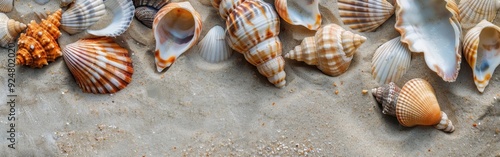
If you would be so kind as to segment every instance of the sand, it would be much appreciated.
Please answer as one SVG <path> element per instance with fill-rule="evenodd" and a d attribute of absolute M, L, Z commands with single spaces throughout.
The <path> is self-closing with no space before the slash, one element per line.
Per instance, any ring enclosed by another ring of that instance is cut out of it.
<path fill-rule="evenodd" d="M 15 85 L 15 149 L 8 148 L 9 126 L 12 121 L 8 121 L 11 108 L 6 102 L 13 97 L 8 97 L 8 49 L 0 48 L 0 81 L 1 98 L 3 102 L 0 108 L 0 156 L 206 156 L 421 156 L 500 156 L 500 73 L 498 69 L 483 94 L 476 90 L 469 65 L 463 59 L 458 79 L 452 83 L 445 82 L 426 66 L 422 56 L 413 54 L 410 70 L 396 83 L 401 86 L 410 79 L 419 77 L 428 81 L 433 85 L 442 110 L 447 113 L 457 129 L 454 133 L 448 134 L 430 127 L 402 127 L 395 118 L 380 114 L 381 110 L 370 93 L 362 94 L 362 90 L 368 90 L 380 85 L 371 77 L 371 59 L 377 47 L 400 34 L 394 30 L 394 16 L 374 32 L 358 33 L 369 38 L 358 50 L 348 71 L 341 76 L 331 77 L 324 74 L 315 67 L 301 62 L 286 60 L 287 86 L 281 89 L 275 87 L 238 53 L 221 63 L 214 64 L 204 61 L 197 52 L 197 45 L 179 57 L 172 67 L 162 73 L 156 72 L 152 51 L 155 47 L 152 32 L 135 19 L 128 30 L 114 40 L 130 51 L 135 70 L 132 83 L 119 93 L 99 95 L 83 93 L 76 83 L 61 57 L 41 69 L 16 66 Z M 33 11 L 55 11 L 59 5 L 59 0 L 53 0 L 42 7 L 30 0 L 15 0 L 15 10 L 7 14 L 11 18 L 27 23 L 31 20 L 38 20 Z M 281 37 L 284 55 L 300 43 L 302 39 L 315 33 L 300 26 L 293 26 L 281 20 Z M 219 17 L 215 9 L 208 5 L 206 1 L 189 0 L 200 13 L 203 21 L 202 38 L 214 24 L 224 26 L 225 22 Z M 335 0 L 323 0 L 320 7 L 323 17 L 323 25 L 331 23 L 340 24 Z M 62 47 L 83 38 L 81 34 L 71 36 L 64 32 L 59 41 Z M 106 20 L 102 20 L 91 28 L 105 27 Z M 500 24 L 498 17 L 493 23 Z M 107 14 L 105 18 L 110 19 L 111 15 Z"/>

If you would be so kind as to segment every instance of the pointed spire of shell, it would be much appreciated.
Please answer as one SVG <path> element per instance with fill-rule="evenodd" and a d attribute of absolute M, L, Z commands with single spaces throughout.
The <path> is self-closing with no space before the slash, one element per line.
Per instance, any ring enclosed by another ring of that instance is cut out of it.
<path fill-rule="evenodd" d="M 7 47 L 9 43 L 15 42 L 14 41 L 21 32 L 25 30 L 27 26 L 24 24 L 9 18 L 4 13 L 0 13 L 0 47 Z"/>
<path fill-rule="evenodd" d="M 382 109 L 383 109 L 382 113 L 387 115 L 396 116 L 396 105 L 399 94 L 400 92 L 400 88 L 393 82 L 388 83 L 390 84 L 386 84 L 380 87 L 374 88 L 371 90 L 372 94 L 375 98 L 379 105 L 381 105 Z"/>

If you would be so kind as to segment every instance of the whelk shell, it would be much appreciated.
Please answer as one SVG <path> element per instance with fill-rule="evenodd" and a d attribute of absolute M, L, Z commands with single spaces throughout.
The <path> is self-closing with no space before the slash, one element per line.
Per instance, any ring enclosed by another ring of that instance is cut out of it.
<path fill-rule="evenodd" d="M 439 105 L 432 86 L 426 81 L 420 78 L 416 78 L 409 81 L 400 89 L 393 83 L 372 89 L 372 93 L 378 103 L 382 105 L 384 114 L 396 116 L 400 124 L 406 127 L 412 127 L 418 125 L 432 125 L 436 128 L 445 132 L 453 132 L 455 129 L 452 123 L 447 117 L 446 113 L 442 112 Z"/>
<path fill-rule="evenodd" d="M 285 21 L 291 24 L 296 25 L 301 25 L 311 30 L 317 30 L 321 25 L 321 15 L 319 9 L 319 0 L 275 0 L 275 6 L 278 13 Z"/>
<path fill-rule="evenodd" d="M 14 0 L 0 0 L 0 12 L 11 12 L 13 8 L 14 4 Z"/>
<path fill-rule="evenodd" d="M 65 63 L 73 75 L 77 83 L 83 92 L 87 92 L 96 94 L 115 93 L 126 87 L 132 80 L 132 76 L 134 71 L 131 58 L 129 57 L 128 50 L 121 47 L 108 37 L 102 37 L 100 38 L 82 39 L 74 43 L 67 45 L 63 51 Z"/>
<path fill-rule="evenodd" d="M 411 53 L 406 46 L 400 41 L 400 37 L 397 37 L 385 43 L 377 49 L 372 59 L 372 74 L 376 81 L 380 84 L 386 84 L 392 82 L 397 82 L 406 72 L 410 67 Z"/>
<path fill-rule="evenodd" d="M 469 31 L 466 35 L 464 39 L 464 56 L 466 60 L 469 64 L 473 71 L 473 76 L 477 89 L 482 93 L 488 84 L 496 68 L 500 63 L 500 27 L 497 26 L 486 20 L 484 20 Z"/>
<path fill-rule="evenodd" d="M 215 63 L 223 61 L 230 57 L 232 53 L 232 49 L 228 46 L 225 40 L 225 34 L 224 29 L 220 26 L 214 26 L 207 34 L 198 44 L 200 48 L 200 53 L 202 57 L 203 58 L 207 61 L 213 63 Z"/>
<path fill-rule="evenodd" d="M 105 6 L 102 0 L 76 0 L 74 4 L 67 10 L 63 13 L 61 21 L 61 28 L 70 34 L 75 34 L 84 31 L 95 23 L 106 13 Z"/>
<path fill-rule="evenodd" d="M 153 28 L 154 36 L 156 41 L 155 60 L 157 71 L 160 72 L 171 65 L 180 55 L 196 44 L 200 35 L 202 28 L 202 23 L 201 18 L 198 12 L 196 12 L 189 2 L 180 2 L 178 3 L 171 3 L 162 8 L 155 17 L 153 24 Z"/>
<path fill-rule="evenodd" d="M 475 26 L 476 25 L 484 19 L 490 22 L 491 22 L 495 19 L 497 12 L 498 9 L 500 9 L 500 1 L 498 0 L 460 0 L 459 6 L 461 20 L 460 21 L 461 25 L 464 30 L 468 30 Z"/>
<path fill-rule="evenodd" d="M 93 35 L 96 36 L 102 36 L 115 37 L 120 35 L 126 31 L 129 27 L 131 23 L 134 16 L 134 13 L 135 9 L 131 0 L 107 0 L 106 3 L 113 13 L 113 19 L 111 24 L 104 28 L 99 30 L 87 30 L 88 33 Z"/>
<path fill-rule="evenodd" d="M 362 32 L 369 31 L 373 31 L 381 25 L 394 14 L 394 7 L 390 3 L 385 0 L 338 0 L 339 13 L 342 21 L 347 26 L 354 30 Z"/>
<path fill-rule="evenodd" d="M 134 1 L 135 11 L 135 17 L 143 24 L 149 28 L 152 28 L 153 21 L 155 16 L 160 9 L 164 6 L 168 4 L 169 0 L 132 0 Z"/>
<path fill-rule="evenodd" d="M 295 48 L 285 55 L 285 58 L 296 59 L 294 60 L 303 61 L 310 65 L 317 65 L 318 68 L 326 74 L 333 76 L 337 76 L 342 74 L 348 69 L 352 59 L 358 47 L 362 45 L 366 41 L 365 37 L 350 32 L 335 24 L 330 24 L 324 26 L 318 30 L 314 36 L 305 38 L 300 45 L 296 46 Z"/>
<path fill-rule="evenodd" d="M 17 21 L 8 18 L 4 13 L 0 13 L 0 47 L 4 47 L 7 48 L 9 44 L 13 43 L 17 37 L 22 31 L 26 29 L 26 25 Z"/>

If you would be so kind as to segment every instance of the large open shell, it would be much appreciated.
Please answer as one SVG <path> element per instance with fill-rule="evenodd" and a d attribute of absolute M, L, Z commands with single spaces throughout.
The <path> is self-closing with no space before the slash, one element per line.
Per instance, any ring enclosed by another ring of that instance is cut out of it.
<path fill-rule="evenodd" d="M 232 49 L 230 48 L 225 40 L 225 34 L 224 29 L 220 26 L 215 26 L 211 29 L 210 29 L 206 36 L 198 43 L 201 56 L 207 61 L 213 63 L 215 63 L 223 61 L 230 57 L 232 54 Z"/>
<path fill-rule="evenodd" d="M 461 50 L 460 46 L 461 42 L 461 28 L 458 19 L 458 9 L 455 2 L 452 0 L 397 0 L 396 19 L 397 19 L 395 27 L 400 33 L 402 42 L 407 44 L 410 51 L 420 53 L 420 52 L 424 53 L 425 60 L 428 67 L 435 72 L 446 81 L 451 82 L 456 80 L 460 68 L 461 56 Z"/>
<path fill-rule="evenodd" d="M 390 3 L 385 0 L 338 0 L 339 13 L 342 21 L 347 26 L 354 30 L 362 32 L 369 31 L 373 31 L 381 25 L 394 14 L 394 7 Z"/>
<path fill-rule="evenodd" d="M 464 55 L 466 60 L 469 64 L 473 71 L 473 78 L 478 90 L 482 93 L 488 84 L 496 68 L 500 63 L 500 27 L 497 26 L 486 20 L 484 20 L 469 31 L 466 35 L 464 39 Z"/>
<path fill-rule="evenodd" d="M 317 30 L 321 25 L 321 15 L 319 9 L 319 0 L 275 0 L 275 6 L 278 13 L 285 21 L 291 24 L 296 25 L 301 25 L 311 30 Z"/>
<path fill-rule="evenodd" d="M 14 4 L 14 0 L 0 0 L 0 12 L 8 12 L 12 11 Z"/>
<path fill-rule="evenodd" d="M 390 82 L 397 82 L 407 71 L 410 67 L 411 53 L 406 46 L 400 41 L 400 37 L 397 37 L 385 43 L 377 49 L 373 57 L 372 62 L 372 74 L 376 81 L 380 84 L 386 84 Z"/>
<path fill-rule="evenodd" d="M 88 33 L 97 36 L 102 36 L 115 37 L 120 35 L 126 31 L 129 27 L 131 23 L 134 16 L 135 9 L 133 4 L 131 0 L 107 0 L 106 5 L 110 8 L 113 13 L 113 19 L 111 24 L 104 28 L 99 30 L 87 30 Z"/>
<path fill-rule="evenodd" d="M 135 11 L 135 17 L 143 24 L 149 28 L 152 28 L 153 21 L 155 16 L 160 9 L 164 6 L 168 4 L 169 0 L 132 0 L 134 1 Z"/>
<path fill-rule="evenodd" d="M 467 30 L 473 27 L 483 20 L 487 20 L 487 21 L 491 22 L 495 19 L 497 12 L 498 9 L 500 9 L 500 1 L 498 0 L 460 0 L 459 6 L 460 14 L 460 18 L 461 18 L 460 22 L 464 30 Z"/>
<path fill-rule="evenodd" d="M 74 4 L 67 10 L 63 13 L 61 23 L 61 28 L 70 34 L 75 34 L 84 31 L 98 21 L 106 13 L 105 6 L 102 0 L 76 0 Z"/>
<path fill-rule="evenodd" d="M 171 3 L 162 8 L 155 17 L 153 24 L 153 28 L 154 36 L 156 41 L 155 60 L 157 71 L 160 72 L 171 65 L 179 56 L 197 43 L 199 37 L 202 29 L 202 23 L 201 18 L 198 12 L 196 12 L 189 2 L 180 2 L 178 3 Z"/>
<path fill-rule="evenodd" d="M 24 24 L 9 18 L 4 13 L 0 13 L 0 47 L 4 47 L 7 48 L 9 44 L 15 45 L 13 43 L 19 34 L 26 29 L 27 26 Z"/>

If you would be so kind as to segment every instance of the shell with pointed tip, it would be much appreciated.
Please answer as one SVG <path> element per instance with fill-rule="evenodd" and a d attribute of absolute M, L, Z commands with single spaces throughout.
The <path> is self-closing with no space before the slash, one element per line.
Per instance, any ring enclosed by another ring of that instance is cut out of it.
<path fill-rule="evenodd" d="M 374 88 L 371 91 L 377 102 L 381 105 L 383 110 L 382 113 L 387 115 L 396 116 L 396 109 L 397 99 L 399 95 L 401 89 L 393 82 L 387 83 L 380 87 Z"/>
<path fill-rule="evenodd" d="M 338 0 L 339 13 L 342 21 L 347 26 L 354 30 L 362 32 L 369 31 L 373 31 L 381 25 L 394 14 L 394 7 L 390 3 L 385 0 Z"/>
<path fill-rule="evenodd" d="M 70 70 L 80 88 L 85 92 L 97 94 L 114 93 L 119 91 L 126 87 L 132 80 L 132 76 L 134 71 L 131 58 L 129 57 L 128 50 L 121 47 L 108 37 L 83 39 L 71 44 L 67 45 L 63 51 L 63 57 L 67 66 Z"/>
<path fill-rule="evenodd" d="M 67 10 L 63 13 L 61 23 L 61 28 L 70 34 L 74 34 L 79 33 L 85 30 L 91 26 L 99 20 L 106 13 L 105 6 L 102 0 L 76 0 L 74 4 Z"/>
<path fill-rule="evenodd" d="M 60 48 L 57 42 L 57 40 L 61 33 L 58 28 L 60 26 L 60 22 L 62 10 L 60 9 L 54 13 L 50 15 L 39 24 L 32 20 L 28 26 L 26 33 L 22 33 L 19 38 L 18 43 L 18 49 L 16 57 L 16 64 L 21 65 L 25 65 L 29 66 L 33 68 L 40 68 L 46 65 L 50 62 L 55 61 L 56 58 L 62 55 Z"/>
<path fill-rule="evenodd" d="M 280 23 L 279 17 L 271 5 L 261 0 L 253 0 L 249 1 L 239 0 L 222 0 L 219 4 L 213 6 L 218 6 L 222 17 L 226 19 L 226 39 L 230 47 L 243 54 L 248 62 L 257 67 L 258 71 L 263 75 L 273 84 L 277 87 L 283 87 L 286 83 L 286 74 L 284 70 L 284 66 L 285 62 L 282 56 L 282 45 L 278 35 L 280 31 L 279 23 Z M 215 3 L 216 0 L 211 3 Z"/>
<path fill-rule="evenodd" d="M 461 58 L 461 28 L 458 19 L 458 8 L 453 0 L 428 0 L 424 1 L 418 0 L 397 0 L 396 19 L 396 29 L 401 33 L 401 41 L 407 44 L 410 51 L 418 53 L 422 52 L 426 63 L 428 67 L 442 77 L 444 81 L 453 82 L 456 80 L 460 68 Z"/>
<path fill-rule="evenodd" d="M 76 0 L 61 0 L 60 6 L 63 7 L 65 7 L 74 2 Z"/>
<path fill-rule="evenodd" d="M 4 47 L 7 48 L 9 44 L 13 43 L 14 41 L 21 32 L 26 29 L 26 25 L 17 21 L 8 18 L 4 13 L 0 13 L 0 47 Z"/>
<path fill-rule="evenodd" d="M 104 28 L 99 30 L 87 30 L 88 33 L 93 35 L 96 36 L 102 36 L 115 37 L 120 35 L 126 31 L 129 27 L 131 23 L 134 16 L 135 9 L 132 0 L 107 0 L 106 5 L 110 8 L 113 13 L 114 16 L 112 21 L 111 24 Z"/>
<path fill-rule="evenodd" d="M 466 35 L 464 39 L 464 56 L 466 60 L 469 64 L 473 71 L 473 76 L 477 89 L 482 93 L 488 84 L 496 68 L 500 63 L 500 27 L 497 26 L 485 20 L 484 20 L 475 27 L 470 30 Z"/>
<path fill-rule="evenodd" d="M 153 32 L 156 42 L 155 61 L 158 72 L 162 71 L 166 68 L 172 65 L 177 58 L 197 43 L 199 37 L 202 30 L 202 23 L 200 15 L 195 10 L 189 2 L 181 2 L 177 3 L 171 3 L 162 8 L 155 17 L 153 24 Z"/>
<path fill-rule="evenodd" d="M 377 49 L 372 59 L 372 74 L 376 81 L 380 84 L 386 84 L 390 82 L 397 82 L 406 72 L 410 67 L 411 53 L 406 46 L 400 41 L 400 37 L 397 37 L 385 43 Z"/>
<path fill-rule="evenodd" d="M 0 0 L 0 12 L 8 12 L 12 11 L 14 4 L 14 0 Z"/>
<path fill-rule="evenodd" d="M 491 22 L 495 19 L 497 12 L 498 9 L 500 9 L 500 1 L 496 0 L 461 0 L 459 4 L 460 16 L 461 19 L 460 22 L 463 29 L 466 30 L 470 29 L 476 25 L 480 22 L 485 19 L 490 22 Z"/>
<path fill-rule="evenodd" d="M 155 16 L 160 9 L 164 6 L 168 4 L 169 0 L 132 0 L 134 1 L 135 11 L 135 17 L 143 24 L 149 28 L 152 28 L 153 21 Z"/>
<path fill-rule="evenodd" d="M 207 61 L 213 63 L 215 63 L 223 61 L 230 57 L 232 54 L 232 49 L 228 46 L 226 41 L 225 40 L 225 34 L 224 29 L 220 26 L 214 26 L 207 34 L 198 44 L 200 47 L 200 53 L 202 57 L 203 58 Z"/>
<path fill-rule="evenodd" d="M 319 0 L 275 0 L 275 6 L 278 13 L 285 21 L 293 25 L 301 25 L 311 30 L 317 30 L 321 25 L 321 15 L 319 9 Z"/>
<path fill-rule="evenodd" d="M 285 58 L 295 59 L 293 60 L 303 61 L 310 65 L 317 65 L 318 68 L 326 74 L 332 76 L 337 76 L 342 74 L 348 69 L 355 52 L 359 46 L 360 46 L 366 41 L 365 37 L 350 32 L 335 24 L 329 24 L 319 29 L 313 37 L 308 37 L 303 40 L 302 43 L 285 55 Z"/>
<path fill-rule="evenodd" d="M 49 2 L 51 0 L 33 0 L 38 4 L 43 5 Z"/>

